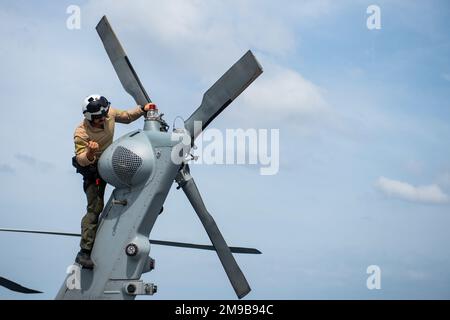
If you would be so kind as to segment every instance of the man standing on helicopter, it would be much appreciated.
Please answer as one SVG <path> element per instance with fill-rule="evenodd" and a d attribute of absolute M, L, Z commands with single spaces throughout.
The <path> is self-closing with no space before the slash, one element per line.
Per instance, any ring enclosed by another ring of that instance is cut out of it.
<path fill-rule="evenodd" d="M 154 103 L 149 103 L 144 106 L 137 106 L 136 108 L 125 111 L 115 109 L 110 107 L 110 103 L 105 97 L 93 94 L 84 99 L 82 107 L 82 111 L 85 119 L 79 124 L 74 133 L 75 155 L 72 160 L 72 164 L 83 177 L 83 189 L 86 195 L 87 201 L 87 211 L 81 222 L 81 238 L 80 245 L 81 249 L 77 255 L 75 261 L 84 267 L 90 269 L 94 268 L 94 264 L 91 258 L 91 253 L 94 243 L 98 224 L 99 216 L 103 209 L 104 205 L 104 196 L 106 183 L 100 176 L 97 169 L 97 162 L 103 152 L 113 142 L 114 128 L 116 122 L 128 124 L 136 120 L 145 114 L 149 110 L 156 107 Z"/>

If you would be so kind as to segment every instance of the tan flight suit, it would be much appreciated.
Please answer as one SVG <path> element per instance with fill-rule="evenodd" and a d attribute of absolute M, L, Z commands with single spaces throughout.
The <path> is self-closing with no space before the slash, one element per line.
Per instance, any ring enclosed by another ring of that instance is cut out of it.
<path fill-rule="evenodd" d="M 78 164 L 84 167 L 91 165 L 96 166 L 99 158 L 104 151 L 113 141 L 115 122 L 122 123 L 129 123 L 136 120 L 146 113 L 140 109 L 140 105 L 135 108 L 127 111 L 110 108 L 104 124 L 104 128 L 94 128 L 86 118 L 76 129 L 74 135 L 75 150 L 76 160 Z M 81 235 L 80 248 L 87 250 L 92 250 L 96 234 L 99 216 L 103 209 L 104 205 L 104 195 L 106 184 L 99 176 L 98 179 L 84 179 L 83 184 L 83 188 L 87 198 L 87 212 L 81 222 Z M 91 162 L 86 156 L 87 146 L 89 141 L 94 141 L 98 143 L 99 148 Z"/>

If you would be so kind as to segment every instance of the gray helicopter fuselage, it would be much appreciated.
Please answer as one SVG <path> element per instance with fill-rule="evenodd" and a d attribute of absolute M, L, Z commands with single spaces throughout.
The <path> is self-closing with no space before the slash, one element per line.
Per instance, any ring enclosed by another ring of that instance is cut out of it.
<path fill-rule="evenodd" d="M 153 294 L 157 288 L 152 284 L 145 284 L 140 280 L 142 273 L 151 271 L 154 260 L 149 257 L 150 249 L 149 236 L 175 178 L 181 166 L 174 162 L 171 156 L 173 147 L 181 141 L 182 135 L 175 139 L 173 133 L 161 131 L 158 121 L 146 119 L 144 129 L 131 132 L 118 139 L 105 150 L 99 161 L 99 171 L 103 179 L 115 187 L 110 198 L 103 211 L 91 257 L 95 264 L 94 270 L 80 269 L 81 289 L 71 288 L 66 283 L 70 275 L 66 279 L 56 297 L 58 299 L 133 299 L 140 294 Z"/>

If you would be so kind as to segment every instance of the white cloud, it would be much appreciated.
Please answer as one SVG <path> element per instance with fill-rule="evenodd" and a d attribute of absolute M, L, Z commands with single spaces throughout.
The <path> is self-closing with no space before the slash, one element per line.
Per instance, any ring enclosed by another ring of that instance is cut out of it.
<path fill-rule="evenodd" d="M 409 201 L 416 202 L 438 204 L 447 203 L 449 199 L 448 195 L 443 192 L 440 187 L 435 184 L 426 186 L 418 186 L 416 187 L 410 184 L 403 182 L 386 178 L 384 177 L 380 177 L 377 182 L 376 185 L 379 189 L 389 196 L 398 198 Z"/>
<path fill-rule="evenodd" d="M 442 78 L 446 80 L 446 81 L 450 81 L 450 73 L 444 73 L 443 75 L 442 73 Z"/>
<path fill-rule="evenodd" d="M 215 75 L 215 71 L 229 66 L 229 57 L 238 58 L 250 48 L 257 51 L 262 51 L 270 55 L 283 56 L 292 53 L 296 46 L 297 41 L 292 26 L 279 15 L 274 15 L 270 7 L 255 1 L 245 2 L 238 1 L 234 2 L 210 1 L 206 4 L 204 2 L 179 0 L 167 1 L 151 1 L 137 0 L 132 3 L 103 1 L 89 2 L 82 11 L 88 15 L 87 20 L 91 23 L 99 19 L 98 12 L 103 12 L 107 15 L 115 29 L 120 28 L 118 35 L 125 34 L 128 40 L 138 41 L 143 51 L 149 46 L 151 51 L 156 50 L 160 59 L 168 58 L 176 62 L 183 68 L 190 67 L 190 72 L 195 71 L 208 80 L 209 76 Z"/>
<path fill-rule="evenodd" d="M 258 126 L 267 126 L 273 128 L 283 128 L 291 130 L 300 135 L 309 136 L 327 128 L 336 128 L 338 123 L 341 119 L 329 105 L 326 98 L 326 90 L 306 78 L 300 73 L 294 69 L 281 66 L 275 63 L 265 55 L 257 56 L 265 72 L 250 86 L 246 90 L 238 100 L 233 103 L 237 106 L 232 106 L 236 112 L 225 113 L 224 117 L 231 116 L 234 120 L 227 122 L 247 127 Z"/>
<path fill-rule="evenodd" d="M 86 13 L 88 20 L 94 20 L 99 18 L 98 14 L 103 13 L 108 15 L 114 23 L 133 32 L 141 34 L 140 40 L 149 38 L 173 49 L 188 49 L 183 54 L 194 52 L 202 53 L 205 49 L 212 50 L 219 48 L 225 53 L 242 46 L 246 48 L 249 46 L 270 54 L 285 55 L 292 52 L 298 43 L 297 25 L 310 21 L 316 22 L 338 9 L 332 0 L 307 0 L 287 2 L 281 4 L 269 1 L 249 0 L 245 1 L 237 0 L 222 1 L 216 0 L 205 1 L 191 0 L 173 0 L 169 1 L 159 0 L 136 0 L 131 3 L 97 0 L 88 2 L 82 9 L 82 14 Z"/>
<path fill-rule="evenodd" d="M 281 113 L 291 115 L 295 114 L 310 115 L 325 112 L 326 108 L 326 103 L 322 95 L 322 89 L 310 81 L 306 79 L 299 73 L 292 69 L 284 68 L 268 64 L 264 64 L 269 67 L 265 67 L 266 72 L 253 85 L 244 99 L 251 107 L 264 111 L 269 111 L 271 116 Z"/>

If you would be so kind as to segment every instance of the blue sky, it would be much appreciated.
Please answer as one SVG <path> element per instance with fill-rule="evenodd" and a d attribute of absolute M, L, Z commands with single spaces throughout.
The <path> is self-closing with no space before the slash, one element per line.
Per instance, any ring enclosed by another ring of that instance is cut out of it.
<path fill-rule="evenodd" d="M 194 165 L 192 171 L 206 204 L 230 245 L 256 247 L 264 253 L 259 256 L 235 256 L 252 288 L 249 299 L 450 299 L 449 201 L 450 191 L 449 115 L 450 79 L 449 2 L 443 1 L 136 1 L 129 3 L 100 1 L 61 1 L 57 3 L 24 1 L 0 2 L 0 94 L 1 98 L 0 226 L 78 232 L 85 205 L 80 179 L 71 166 L 73 130 L 81 120 L 81 100 L 89 93 L 100 93 L 108 97 L 116 107 L 131 108 L 134 100 L 123 91 L 94 28 L 100 17 L 106 13 L 149 94 L 165 114 L 169 124 L 177 116 L 187 117 L 199 105 L 203 92 L 248 49 L 252 49 L 265 71 L 212 125 L 220 129 L 235 128 L 280 129 L 280 170 L 275 176 L 261 176 L 256 165 Z M 0 275 L 46 293 L 29 297 L 0 288 L 1 299 L 53 298 L 78 250 L 78 239 L 0 233 Z M 234 293 L 215 253 L 153 246 L 151 254 L 158 267 L 143 279 L 158 284 L 159 292 L 151 299 L 234 299 Z M 202 243 L 210 241 L 185 197 L 173 188 L 166 202 L 164 214 L 158 219 L 150 238 Z M 81 30 L 66 29 L 67 7 L 73 3 L 81 7 Z M 382 271 L 380 291 L 366 289 L 367 266 L 378 265 Z M 381 8 L 381 30 L 367 30 L 367 6 L 374 4 Z M 116 138 L 143 125 L 142 119 L 127 126 L 116 125 Z"/>

